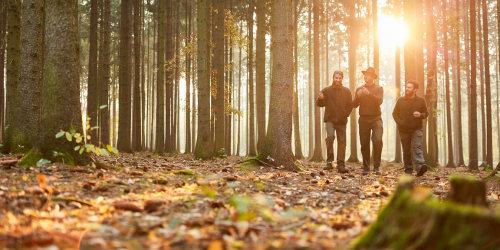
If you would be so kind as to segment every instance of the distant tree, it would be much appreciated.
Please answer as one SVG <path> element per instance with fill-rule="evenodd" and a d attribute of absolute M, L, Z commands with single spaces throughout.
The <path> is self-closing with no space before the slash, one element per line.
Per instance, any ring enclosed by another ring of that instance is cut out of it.
<path fill-rule="evenodd" d="M 314 51 L 314 70 L 313 74 L 314 80 L 314 95 L 315 97 L 320 90 L 320 48 L 319 43 L 320 25 L 319 21 L 320 11 L 320 0 L 313 0 L 313 19 L 314 31 L 313 35 Z M 318 162 L 323 160 L 322 151 L 321 124 L 322 125 L 320 110 L 315 104 L 314 107 L 314 150 L 312 156 L 309 160 Z"/>
<path fill-rule="evenodd" d="M 349 87 L 353 96 L 356 88 L 356 54 L 358 39 L 357 28 L 356 9 L 356 5 L 354 2 L 350 2 L 348 7 L 349 9 L 349 48 L 348 52 L 349 56 L 348 62 L 349 66 Z M 351 154 L 347 162 L 359 162 L 357 152 L 358 154 L 357 143 L 357 135 L 358 131 L 357 126 L 357 109 L 353 109 L 350 115 L 350 120 Z"/>
<path fill-rule="evenodd" d="M 185 153 L 191 153 L 191 121 L 190 117 L 191 113 L 191 73 L 191 54 L 186 52 L 186 132 Z M 185 46 L 188 47 L 191 41 L 191 2 L 186 1 L 185 5 L 186 15 L 186 35 Z"/>
<path fill-rule="evenodd" d="M 64 158 L 64 163 L 71 165 L 84 165 L 88 163 L 89 157 L 87 153 L 80 154 L 74 150 L 75 142 L 71 142 L 63 138 L 56 138 L 55 134 L 62 130 L 68 131 L 72 125 L 77 133 L 83 134 L 83 129 L 80 99 L 79 68 L 77 21 L 77 5 L 72 1 L 46 0 L 44 8 L 45 12 L 44 50 L 43 63 L 44 67 L 43 74 L 41 98 L 41 124 L 39 136 L 35 146 L 20 164 L 30 166 L 34 165 L 42 158 L 54 161 L 60 161 Z M 55 151 L 65 156 L 53 157 Z"/>
<path fill-rule="evenodd" d="M 165 0 L 166 8 L 166 25 L 162 26 L 164 28 L 159 28 L 159 37 L 163 31 L 166 36 L 162 41 L 164 45 L 165 60 L 162 59 L 162 67 L 159 67 L 159 69 L 165 69 L 164 61 L 168 62 L 167 68 L 165 71 L 165 80 L 162 80 L 162 84 L 165 84 L 165 109 L 164 113 L 165 125 L 161 131 L 165 131 L 164 143 L 165 153 L 172 153 L 174 145 L 173 146 L 172 127 L 172 118 L 173 110 L 172 106 L 173 98 L 173 72 L 174 72 L 170 66 L 172 61 L 174 57 L 173 52 L 173 28 L 172 21 L 173 23 L 172 14 L 172 0 Z M 163 98 L 163 95 L 158 95 L 159 98 Z M 164 18 L 159 20 L 165 21 Z M 158 57 L 158 63 L 160 60 Z"/>
<path fill-rule="evenodd" d="M 5 115 L 5 102 L 4 98 L 0 98 L 0 140 L 4 140 Z M 0 17 L 0 39 L 6 40 L 7 18 L 7 12 L 9 11 L 2 11 Z M 5 61 L 6 43 L 4 42 L 0 44 L 0 68 L 5 69 Z M 5 96 L 5 90 L 4 86 L 5 82 L 5 72 L 3 69 L 0 73 L 0 96 Z M 0 0 L 0 8 L 5 10 L 7 5 L 6 4 L 7 0 Z"/>
<path fill-rule="evenodd" d="M 304 159 L 302 151 L 300 131 L 300 123 L 299 121 L 300 117 L 299 112 L 298 97 L 299 99 L 298 92 L 299 92 L 298 85 L 298 66 L 299 62 L 298 51 L 298 29 L 299 13 L 303 6 L 299 6 L 299 0 L 293 0 L 294 19 L 293 17 L 294 23 L 294 33 L 293 31 L 294 39 L 294 80 L 295 84 L 293 104 L 293 122 L 295 145 L 295 159 Z"/>
<path fill-rule="evenodd" d="M 262 150 L 266 134 L 266 81 L 266 72 L 265 68 L 266 62 L 265 53 L 266 45 L 266 41 L 265 37 L 266 33 L 266 0 L 257 0 L 257 24 L 256 47 L 256 101 L 257 109 L 256 113 L 257 123 L 257 134 L 258 138 L 257 143 L 257 149 L 258 151 Z"/>
<path fill-rule="evenodd" d="M 443 16 L 446 17 L 445 22 L 443 25 L 443 35 L 444 43 L 443 41 L 445 72 L 445 87 L 446 109 L 446 124 L 448 147 L 448 162 L 446 167 L 455 167 L 453 153 L 453 143 L 452 130 L 451 115 L 452 117 L 451 108 L 450 88 L 449 69 L 449 57 L 448 52 L 449 54 L 448 39 L 448 25 L 447 14 L 449 13 L 447 8 L 446 1 L 443 1 L 443 6 L 442 8 L 443 12 Z"/>
<path fill-rule="evenodd" d="M 483 34 L 484 36 L 483 40 L 484 44 L 485 72 L 485 77 L 486 97 L 485 95 L 486 103 L 486 130 L 487 134 L 486 139 L 486 151 L 487 153 L 486 158 L 486 162 L 489 166 L 493 166 L 493 158 L 492 141 L 493 137 L 492 130 L 492 124 L 491 93 L 491 89 L 490 85 L 491 83 L 490 79 L 489 50 L 489 45 L 488 38 L 489 34 L 488 29 L 488 18 L 487 5 L 486 0 L 482 0 L 483 24 Z"/>
<path fill-rule="evenodd" d="M 254 46 L 253 44 L 254 36 L 253 32 L 254 26 L 254 22 L 253 18 L 255 6 L 255 0 L 249 0 L 249 4 L 247 20 L 248 26 L 248 37 L 249 45 L 248 64 L 247 68 L 248 74 L 248 86 L 249 110 L 248 114 L 249 126 L 249 142 L 247 145 L 248 149 L 247 156 L 257 156 L 255 141 L 255 106 L 254 89 L 254 85 L 253 58 L 254 54 L 253 50 Z"/>
<path fill-rule="evenodd" d="M 98 121 L 97 117 L 98 113 L 98 92 L 99 88 L 98 81 L 98 18 L 99 14 L 98 9 L 98 0 L 90 0 L 90 16 L 89 39 L 89 59 L 88 66 L 89 64 L 88 75 L 88 80 L 87 107 L 87 114 L 90 118 L 90 126 L 93 127 L 98 125 Z M 91 142 L 94 144 L 98 144 L 99 139 L 96 129 L 93 134 L 91 131 Z"/>
<path fill-rule="evenodd" d="M 141 138 L 142 134 L 141 121 L 141 96 L 140 92 L 141 72 L 141 49 L 140 14 L 140 8 L 141 0 L 133 0 L 134 12 L 134 22 L 133 26 L 134 38 L 134 69 L 133 100 L 133 104 L 132 145 L 132 149 L 135 151 L 142 151 L 141 144 L 142 140 Z"/>
<path fill-rule="evenodd" d="M 100 128 L 101 138 L 101 143 L 106 145 L 110 144 L 110 120 L 109 93 L 109 89 L 111 74 L 111 56 L 110 52 L 111 42 L 111 24 L 110 20 L 111 6 L 111 0 L 104 0 L 103 37 L 103 44 L 101 53 L 103 54 L 103 60 L 102 64 L 103 68 L 101 91 L 101 95 L 100 106 L 106 106 L 102 109 L 100 109 L 100 118 L 101 124 Z"/>
<path fill-rule="evenodd" d="M 26 152 L 32 148 L 38 135 L 40 126 L 40 101 L 42 74 L 43 70 L 42 65 L 43 53 L 42 48 L 43 44 L 43 1 L 39 0 L 25 0 L 22 5 L 21 15 L 29 18 L 23 18 L 21 21 L 21 32 L 20 79 L 17 91 L 18 99 L 16 114 L 12 128 L 12 145 L 15 145 L 14 151 Z"/>

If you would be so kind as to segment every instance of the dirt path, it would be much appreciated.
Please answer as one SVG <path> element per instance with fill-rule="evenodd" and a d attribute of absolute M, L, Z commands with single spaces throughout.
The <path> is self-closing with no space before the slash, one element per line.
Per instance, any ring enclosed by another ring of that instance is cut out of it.
<path fill-rule="evenodd" d="M 0 249 L 35 249 L 39 246 L 52 247 L 43 249 L 78 249 L 81 240 L 80 249 L 317 249 L 348 249 L 350 245 L 376 218 L 378 211 L 394 191 L 399 176 L 403 173 L 402 164 L 383 163 L 381 176 L 361 176 L 361 164 L 346 164 L 351 173 L 343 175 L 322 171 L 323 164 L 298 161 L 299 165 L 306 171 L 298 173 L 268 167 L 245 167 L 237 164 L 246 158 L 234 157 L 207 162 L 193 161 L 192 156 L 180 155 L 160 158 L 149 154 L 139 153 L 135 154 L 123 154 L 119 157 L 99 157 L 107 166 L 99 165 L 73 168 L 62 164 L 48 164 L 28 169 L 17 167 L 4 167 L 0 173 Z M 444 198 L 448 192 L 449 176 L 456 173 L 483 178 L 486 172 L 472 173 L 463 168 L 451 169 L 438 168 L 415 180 L 416 185 L 430 187 L 439 198 Z M 492 207 L 496 207 L 500 193 L 500 185 L 489 182 L 487 195 Z M 3 160 L 13 159 L 12 156 L 3 155 Z"/>

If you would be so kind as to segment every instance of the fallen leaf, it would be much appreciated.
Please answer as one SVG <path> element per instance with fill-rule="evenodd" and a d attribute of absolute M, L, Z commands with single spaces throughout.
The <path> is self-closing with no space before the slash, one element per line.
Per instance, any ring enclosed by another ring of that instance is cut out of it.
<path fill-rule="evenodd" d="M 136 205 L 129 202 L 121 201 L 119 202 L 115 202 L 113 205 L 115 209 L 129 211 L 138 212 L 142 211 L 142 209 Z"/>

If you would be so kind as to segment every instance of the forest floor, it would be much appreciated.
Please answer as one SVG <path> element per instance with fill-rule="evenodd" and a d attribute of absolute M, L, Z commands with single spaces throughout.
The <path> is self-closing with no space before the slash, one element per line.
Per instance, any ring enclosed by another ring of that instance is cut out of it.
<path fill-rule="evenodd" d="M 350 173 L 341 175 L 333 171 L 322 171 L 324 163 L 297 162 L 304 172 L 293 172 L 277 168 L 240 166 L 245 157 L 233 157 L 205 162 L 193 160 L 192 155 L 171 155 L 167 157 L 160 157 L 145 153 L 123 154 L 118 157 L 98 157 L 99 161 L 108 165 L 73 167 L 61 164 L 47 164 L 41 167 L 24 168 L 17 166 L 0 169 L 0 249 L 38 249 L 43 246 L 47 249 L 216 249 L 348 249 L 376 218 L 379 210 L 388 200 L 396 187 L 398 176 L 403 174 L 402 164 L 382 162 L 382 175 L 361 176 L 362 165 L 358 163 L 346 163 Z M 445 199 L 449 186 L 449 176 L 456 173 L 482 178 L 488 174 L 483 171 L 474 173 L 460 167 L 455 169 L 437 168 L 414 180 L 416 185 L 431 188 L 436 196 Z M 487 199 L 493 209 L 499 204 L 500 183 L 490 182 L 487 186 Z M 17 156 L 1 155 L 3 162 Z"/>

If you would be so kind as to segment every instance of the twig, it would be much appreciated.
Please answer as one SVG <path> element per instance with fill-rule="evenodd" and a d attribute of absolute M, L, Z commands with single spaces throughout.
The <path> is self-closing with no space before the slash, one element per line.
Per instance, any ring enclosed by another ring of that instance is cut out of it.
<path fill-rule="evenodd" d="M 63 198 L 55 197 L 51 197 L 51 200 L 54 201 L 73 201 L 78 202 L 82 204 L 90 206 L 95 206 L 92 203 L 82 200 L 71 197 Z"/>

